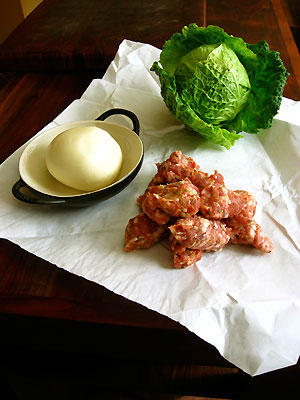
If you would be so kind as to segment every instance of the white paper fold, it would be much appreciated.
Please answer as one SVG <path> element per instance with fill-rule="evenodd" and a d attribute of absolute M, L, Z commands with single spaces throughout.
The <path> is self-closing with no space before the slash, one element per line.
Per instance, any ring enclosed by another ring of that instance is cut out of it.
<path fill-rule="evenodd" d="M 149 70 L 154 60 L 159 58 L 160 50 L 146 44 L 124 40 L 120 45 L 119 50 L 103 78 L 93 80 L 80 99 L 76 100 L 47 127 L 84 119 L 94 119 L 109 108 L 118 107 L 129 109 L 138 115 L 141 125 L 141 136 L 145 149 L 145 158 L 141 171 L 126 189 L 113 198 L 87 208 L 73 209 L 25 204 L 15 199 L 11 193 L 11 187 L 18 179 L 18 160 L 24 146 L 7 159 L 0 167 L 0 235 L 19 245 L 26 250 L 66 270 L 102 285 L 118 294 L 178 321 L 201 338 L 215 346 L 224 357 L 252 376 L 297 363 L 300 350 L 300 116 L 300 103 L 285 98 L 271 128 L 258 135 L 247 135 L 228 150 L 216 146 L 189 132 L 167 109 L 160 95 L 158 78 Z M 171 152 L 178 149 L 195 159 L 204 171 L 212 172 L 216 169 L 224 175 L 226 185 L 231 189 L 244 189 L 252 193 L 258 201 L 256 220 L 275 244 L 275 251 L 270 254 L 262 254 L 254 249 L 229 244 L 221 252 L 205 254 L 200 262 L 183 270 L 173 270 L 171 256 L 166 242 L 161 242 L 150 249 L 125 253 L 123 249 L 124 231 L 128 220 L 139 212 L 135 199 L 141 194 L 156 171 L 155 163 L 166 159 Z M 129 127 L 131 123 L 126 117 L 118 116 L 110 119 Z"/>

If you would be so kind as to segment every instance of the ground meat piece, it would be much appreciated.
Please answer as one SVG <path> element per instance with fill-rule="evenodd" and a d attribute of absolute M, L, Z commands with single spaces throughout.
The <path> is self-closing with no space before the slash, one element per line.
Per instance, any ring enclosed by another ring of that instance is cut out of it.
<path fill-rule="evenodd" d="M 157 242 L 167 236 L 168 232 L 168 227 L 158 225 L 147 217 L 143 212 L 135 217 L 131 218 L 128 222 L 125 232 L 125 245 L 124 250 L 128 252 L 137 249 L 142 249 L 149 248 Z"/>
<path fill-rule="evenodd" d="M 142 195 L 138 196 L 136 200 L 139 206 L 142 207 L 142 205 L 145 199 L 146 195 L 149 190 L 149 188 L 147 188 L 145 192 Z"/>
<path fill-rule="evenodd" d="M 143 202 L 146 194 L 149 189 L 154 186 L 164 184 L 172 183 L 180 181 L 186 178 L 189 178 L 191 182 L 201 190 L 203 189 L 206 184 L 206 180 L 209 176 L 209 174 L 202 172 L 200 168 L 194 160 L 190 157 L 185 157 L 180 150 L 172 152 L 168 159 L 161 163 L 156 164 L 158 170 L 156 174 L 150 182 L 144 194 L 139 196 L 137 199 L 137 202 L 140 206 Z"/>
<path fill-rule="evenodd" d="M 190 249 L 196 249 L 206 251 L 217 251 L 222 249 L 228 242 L 230 238 L 227 226 L 223 222 L 215 220 L 209 220 L 197 215 L 192 217 L 179 219 L 172 225 L 169 228 L 176 240 L 182 245 Z"/>
<path fill-rule="evenodd" d="M 218 219 L 230 218 L 236 215 L 239 215 L 241 221 L 253 218 L 256 210 L 256 201 L 252 195 L 246 191 L 242 190 L 237 190 L 235 191 L 227 189 L 224 184 L 224 177 L 216 171 L 206 180 L 207 186 L 200 192 L 200 211 L 203 216 L 207 218 Z"/>
<path fill-rule="evenodd" d="M 241 190 L 235 190 L 237 191 L 230 190 L 228 194 L 230 202 L 229 212 L 228 213 L 228 217 L 230 218 L 240 213 L 245 206 L 245 203 L 246 199 L 244 195 L 244 193 L 248 193 Z"/>
<path fill-rule="evenodd" d="M 235 217 L 224 220 L 226 224 L 230 229 L 229 233 L 230 237 L 230 242 L 236 244 L 240 244 L 252 246 L 261 251 L 266 253 L 270 253 L 273 249 L 273 245 L 270 239 L 265 235 L 260 226 L 260 225 L 253 220 L 249 220 L 246 222 L 241 223 L 238 218 Z"/>
<path fill-rule="evenodd" d="M 156 163 L 158 171 L 149 184 L 149 186 L 153 186 L 153 185 L 170 183 L 179 181 L 185 178 L 189 178 L 192 183 L 200 189 L 202 189 L 205 185 L 205 181 L 209 174 L 202 172 L 199 166 L 191 157 L 185 157 L 180 150 L 173 152 L 167 160 L 161 163 Z"/>
<path fill-rule="evenodd" d="M 253 196 L 253 195 L 246 191 L 242 190 L 238 190 L 234 191 L 231 191 L 230 196 L 231 203 L 230 210 L 228 217 L 230 218 L 235 217 L 237 221 L 241 223 L 246 222 L 254 217 L 256 210 L 257 202 Z"/>
<path fill-rule="evenodd" d="M 163 185 L 151 186 L 143 198 L 142 207 L 143 211 L 147 216 L 158 224 L 161 225 L 168 223 L 172 217 L 187 217 L 195 214 L 199 211 L 200 201 L 199 191 L 197 187 L 190 182 L 187 178 L 178 182 Z"/>
<path fill-rule="evenodd" d="M 198 261 L 200 261 L 202 257 L 202 252 L 201 250 L 197 250 L 189 249 L 180 244 L 174 237 L 171 233 L 169 239 L 170 247 L 173 257 L 173 267 L 177 269 L 181 269 L 191 265 Z"/>
<path fill-rule="evenodd" d="M 206 181 L 207 185 L 205 187 L 200 193 L 200 211 L 202 215 L 206 218 L 220 219 L 227 218 L 229 214 L 229 209 L 231 204 L 230 195 L 230 190 L 225 187 L 224 182 L 223 176 L 216 171 L 215 173 L 209 177 Z"/>

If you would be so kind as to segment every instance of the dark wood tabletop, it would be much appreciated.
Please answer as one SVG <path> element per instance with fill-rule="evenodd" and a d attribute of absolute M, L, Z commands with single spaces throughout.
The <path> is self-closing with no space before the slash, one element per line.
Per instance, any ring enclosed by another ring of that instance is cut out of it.
<path fill-rule="evenodd" d="M 44 0 L 9 37 L 0 48 L 0 70 L 20 70 L 24 71 L 35 70 L 85 70 L 90 69 L 105 70 L 117 51 L 119 43 L 124 39 L 145 42 L 161 47 L 170 34 L 181 30 L 184 25 L 188 24 L 192 21 L 202 25 L 204 21 L 204 1 L 190 0 L 188 7 L 180 0 L 150 0 L 144 3 L 137 0 L 132 0 L 128 2 L 117 0 L 104 1 L 94 0 L 83 1 L 77 0 Z"/>
<path fill-rule="evenodd" d="M 190 0 L 187 6 L 182 0 L 150 0 L 144 3 L 137 0 L 132 0 L 128 3 L 117 0 L 106 1 L 90 0 L 83 2 L 79 0 L 44 0 L 5 41 L 0 47 L 0 71 L 75 71 L 95 70 L 99 73 L 103 73 L 111 62 L 122 40 L 126 39 L 148 43 L 160 48 L 172 33 L 180 32 L 183 26 L 195 22 L 200 26 L 212 24 L 220 26 L 228 33 L 242 38 L 249 43 L 255 43 L 266 39 L 272 50 L 279 51 L 282 59 L 290 75 L 284 92 L 284 96 L 300 101 L 300 82 L 299 53 L 288 25 L 280 0 L 248 0 L 244 1 L 230 0 Z"/>
<path fill-rule="evenodd" d="M 237 377 L 249 386 L 256 382 L 264 385 L 282 375 L 277 371 L 251 381 L 240 371 L 220 356 L 215 348 L 197 337 L 182 326 L 166 317 L 115 294 L 97 284 L 63 270 L 23 250 L 8 240 L 0 239 L 0 246 L 0 352 L 2 356 L 1 369 L 6 361 L 13 369 L 11 355 L 33 360 L 30 366 L 39 361 L 42 354 L 49 362 L 42 368 L 50 375 L 56 358 L 67 353 L 69 362 L 60 364 L 70 368 L 71 361 L 99 361 L 98 371 L 110 385 L 115 372 L 127 378 L 118 380 L 120 385 L 140 384 L 144 388 L 150 385 L 159 390 L 168 386 L 170 392 L 195 393 L 201 380 L 201 394 L 220 396 L 226 394 L 234 398 L 236 387 L 234 383 Z M 143 3 L 134 0 L 129 2 L 116 1 L 45 0 L 5 42 L 0 48 L 0 70 L 13 73 L 0 92 L 0 162 L 4 161 L 9 155 L 51 121 L 75 99 L 79 98 L 92 80 L 101 76 L 114 57 L 120 42 L 125 38 L 161 47 L 166 39 L 185 25 L 195 21 L 198 25 L 212 24 L 222 26 L 229 34 L 242 37 L 251 44 L 266 38 L 272 49 L 278 50 L 290 74 L 284 96 L 300 101 L 300 86 L 299 82 L 300 56 L 290 32 L 279 0 L 240 1 L 230 0 L 191 1 L 187 3 L 179 0 L 150 1 Z M 284 376 L 292 386 L 295 374 L 299 373 L 299 366 L 284 369 Z M 218 389 L 210 383 L 212 376 L 220 382 Z M 91 369 L 87 368 L 84 377 L 91 373 Z M 132 377 L 139 373 L 140 380 Z"/>

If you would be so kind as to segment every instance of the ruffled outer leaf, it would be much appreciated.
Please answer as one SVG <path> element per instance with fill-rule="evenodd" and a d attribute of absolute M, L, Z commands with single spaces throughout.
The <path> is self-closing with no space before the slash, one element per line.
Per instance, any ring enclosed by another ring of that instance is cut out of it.
<path fill-rule="evenodd" d="M 281 103 L 283 90 L 288 74 L 278 52 L 270 50 L 268 44 L 264 41 L 254 44 L 247 44 L 242 39 L 228 35 L 222 28 L 216 26 L 198 27 L 195 23 L 183 28 L 182 33 L 175 33 L 164 45 L 159 62 L 154 62 L 152 69 L 159 77 L 161 85 L 161 94 L 167 106 L 174 115 L 188 127 L 201 135 L 206 139 L 229 149 L 241 136 L 239 132 L 258 133 L 260 129 L 269 128 L 272 124 L 273 117 L 277 114 Z M 174 74 L 181 58 L 192 50 L 204 44 L 220 44 L 222 43 L 233 50 L 248 73 L 251 89 L 248 99 L 242 110 L 230 121 L 225 121 L 217 125 L 205 122 L 197 112 L 184 99 L 177 87 Z"/>

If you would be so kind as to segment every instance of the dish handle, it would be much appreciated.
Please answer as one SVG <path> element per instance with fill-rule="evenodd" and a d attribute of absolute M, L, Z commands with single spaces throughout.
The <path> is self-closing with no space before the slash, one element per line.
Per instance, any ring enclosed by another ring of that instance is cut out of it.
<path fill-rule="evenodd" d="M 115 109 L 111 109 L 105 112 L 98 117 L 97 120 L 103 121 L 107 118 L 113 115 L 124 115 L 130 118 L 133 124 L 133 131 L 138 135 L 139 135 L 140 129 L 140 124 L 138 119 L 136 115 L 131 111 L 125 109 L 119 108 L 113 108 Z"/>
<path fill-rule="evenodd" d="M 60 200 L 55 199 L 51 199 L 51 197 L 47 195 L 43 196 L 36 192 L 31 188 L 21 179 L 20 179 L 13 185 L 12 190 L 12 192 L 15 197 L 19 200 L 28 203 L 32 204 L 45 205 L 60 204 L 64 204 L 66 203 L 64 199 Z"/>

